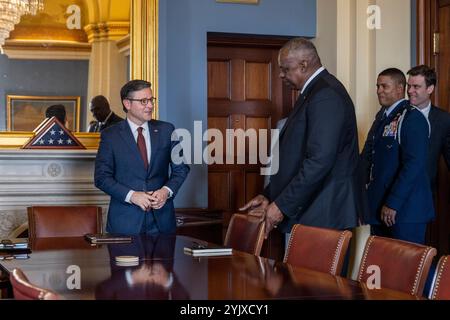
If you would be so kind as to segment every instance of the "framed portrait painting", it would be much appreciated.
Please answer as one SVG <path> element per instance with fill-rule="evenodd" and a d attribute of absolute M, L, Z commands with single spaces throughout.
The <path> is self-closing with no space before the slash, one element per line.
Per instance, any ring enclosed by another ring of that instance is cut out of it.
<path fill-rule="evenodd" d="M 66 127 L 71 131 L 78 132 L 80 124 L 80 96 L 33 96 L 7 95 L 7 131 L 32 131 L 46 118 L 45 113 L 47 108 L 52 105 L 61 104 L 65 107 L 66 113 L 67 123 Z"/>

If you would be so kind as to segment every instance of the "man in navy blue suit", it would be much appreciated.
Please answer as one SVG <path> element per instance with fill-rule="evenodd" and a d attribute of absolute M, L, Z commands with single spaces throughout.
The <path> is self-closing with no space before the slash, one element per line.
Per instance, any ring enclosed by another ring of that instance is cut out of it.
<path fill-rule="evenodd" d="M 389 237 L 419 243 L 424 243 L 427 223 L 434 218 L 434 212 L 432 196 L 427 170 L 427 164 L 430 130 L 429 124 L 425 116 L 415 107 L 410 105 L 405 98 L 406 79 L 402 71 L 394 68 L 389 68 L 380 73 L 377 80 L 377 93 L 379 102 L 382 107 L 378 113 L 369 133 L 361 156 L 366 168 L 366 184 L 370 210 L 366 218 L 366 222 L 370 223 L 372 234 Z"/>
<path fill-rule="evenodd" d="M 142 80 L 132 80 L 123 86 L 120 92 L 124 111 L 127 115 L 127 119 L 102 131 L 100 144 L 95 164 L 95 186 L 111 196 L 106 231 L 110 233 L 135 234 L 154 234 L 161 233 L 166 234 L 175 233 L 176 227 L 173 199 L 187 176 L 189 168 L 186 164 L 173 162 L 170 154 L 179 142 L 172 141 L 173 125 L 169 123 L 151 119 L 153 107 L 155 99 L 152 92 L 150 83 Z"/>
<path fill-rule="evenodd" d="M 438 165 L 441 154 L 446 163 L 448 169 L 450 169 L 450 114 L 436 106 L 432 105 L 431 100 L 431 95 L 435 88 L 437 81 L 436 73 L 433 69 L 425 65 L 419 65 L 408 71 L 408 95 L 411 104 L 417 107 L 429 120 L 431 127 L 430 149 L 428 159 L 428 172 L 431 182 L 433 193 L 435 193 L 437 188 L 437 177 Z"/>
<path fill-rule="evenodd" d="M 431 127 L 431 134 L 428 158 L 428 172 L 431 183 L 431 186 L 434 196 L 437 196 L 437 176 L 439 160 L 442 154 L 449 170 L 450 166 L 450 114 L 436 106 L 432 105 L 431 100 L 431 96 L 434 91 L 437 81 L 435 70 L 425 65 L 419 65 L 408 71 L 408 96 L 412 105 L 416 106 L 429 120 Z M 428 293 L 430 289 L 436 267 L 436 263 L 432 263 L 428 278 L 426 283 L 424 292 Z"/>

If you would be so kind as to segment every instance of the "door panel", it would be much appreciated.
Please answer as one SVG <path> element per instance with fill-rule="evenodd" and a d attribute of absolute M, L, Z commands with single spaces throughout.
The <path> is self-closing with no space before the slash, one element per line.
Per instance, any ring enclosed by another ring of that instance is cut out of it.
<path fill-rule="evenodd" d="M 209 209 L 214 209 L 229 208 L 229 198 L 228 196 L 230 192 L 230 181 L 229 172 L 222 172 L 218 171 L 212 172 L 208 172 L 208 196 L 209 206 L 208 204 Z"/>
<path fill-rule="evenodd" d="M 270 63 L 247 62 L 245 66 L 245 75 L 246 79 L 245 83 L 246 95 L 246 99 L 251 100 L 251 99 L 270 100 L 270 82 L 271 78 L 270 67 Z"/>
<path fill-rule="evenodd" d="M 280 46 L 263 47 L 259 45 L 252 46 L 239 44 L 234 45 L 230 44 L 224 45 L 216 42 L 212 44 L 209 40 L 207 57 L 208 61 L 208 129 L 216 128 L 225 134 L 226 129 L 241 129 L 248 134 L 244 144 L 237 144 L 237 137 L 224 137 L 224 142 L 229 145 L 234 138 L 234 148 L 230 148 L 228 156 L 225 145 L 223 151 L 224 164 L 209 164 L 208 169 L 209 196 L 208 197 L 209 209 L 223 210 L 225 219 L 225 230 L 232 214 L 252 198 L 263 191 L 265 177 L 260 175 L 259 149 L 259 139 L 264 138 L 270 149 L 270 134 L 259 137 L 259 130 L 274 128 L 277 121 L 286 116 L 291 107 L 291 91 L 284 88 L 279 76 L 277 60 Z M 275 237 L 281 238 L 280 234 L 273 232 L 272 240 L 268 241 L 262 255 L 270 256 L 277 259 L 283 259 L 284 248 Z M 257 163 L 248 163 L 251 154 Z M 227 157 L 232 160 L 232 164 L 224 162 Z M 250 141 L 255 142 L 255 147 L 250 148 Z M 270 248 L 270 243 L 274 243 L 277 248 Z M 264 149 L 266 158 L 268 152 Z M 254 128 L 253 132 L 247 131 Z"/>
<path fill-rule="evenodd" d="M 208 97 L 211 98 L 226 99 L 230 99 L 230 65 L 229 61 L 208 61 Z"/>
<path fill-rule="evenodd" d="M 276 114 L 281 114 L 282 105 L 278 105 L 271 99 L 274 97 L 281 101 L 282 85 L 277 73 L 275 77 L 272 68 L 276 49 L 243 48 L 208 46 L 208 128 L 216 128 L 222 131 L 229 129 L 246 131 L 253 128 L 258 135 L 260 129 L 269 129 L 273 123 L 279 120 Z M 257 172 L 259 164 L 249 164 L 249 139 L 245 138 L 247 142 L 244 146 L 237 143 L 238 139 L 234 138 L 233 165 L 211 165 L 208 170 L 210 174 L 217 172 L 228 172 L 230 181 L 235 182 L 228 196 L 224 192 L 222 197 L 229 197 L 230 202 L 216 200 L 212 202 L 216 205 L 220 203 L 223 207 L 214 207 L 211 209 L 220 209 L 230 214 L 237 212 L 238 208 L 245 204 L 246 197 L 250 196 L 246 192 L 246 171 Z M 263 190 L 263 183 L 257 187 L 253 186 L 254 196 Z M 225 92 L 230 87 L 230 100 Z M 273 120 L 273 110 L 277 111 Z M 224 139 L 224 142 L 230 143 L 229 139 Z M 242 156 L 239 160 L 238 155 Z"/>

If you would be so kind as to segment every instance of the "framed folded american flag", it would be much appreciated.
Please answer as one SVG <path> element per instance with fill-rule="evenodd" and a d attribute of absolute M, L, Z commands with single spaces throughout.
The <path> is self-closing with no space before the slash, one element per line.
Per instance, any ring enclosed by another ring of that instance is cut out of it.
<path fill-rule="evenodd" d="M 62 104 L 65 108 L 67 120 L 67 129 L 74 132 L 78 132 L 80 128 L 80 96 L 36 96 L 14 95 L 7 95 L 7 131 L 33 131 L 46 117 L 45 112 L 48 107 L 53 105 Z"/>

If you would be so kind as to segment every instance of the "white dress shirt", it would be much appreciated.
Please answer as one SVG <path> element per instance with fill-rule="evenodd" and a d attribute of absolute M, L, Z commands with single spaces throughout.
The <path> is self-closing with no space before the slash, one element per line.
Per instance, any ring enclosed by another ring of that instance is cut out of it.
<path fill-rule="evenodd" d="M 301 94 L 303 94 L 303 93 L 311 81 L 319 74 L 324 70 L 326 69 L 323 66 L 321 67 L 312 75 L 311 76 L 306 82 L 303 87 L 301 91 Z"/>
<path fill-rule="evenodd" d="M 427 107 L 426 107 L 422 109 L 418 108 L 424 115 L 427 119 L 429 118 L 429 114 L 431 109 L 431 101 L 430 101 Z"/>
<path fill-rule="evenodd" d="M 145 122 L 140 126 L 139 126 L 127 118 L 127 121 L 133 134 L 134 139 L 137 145 L 138 132 L 138 128 L 141 127 L 143 128 L 142 133 L 144 137 L 146 145 L 147 153 L 147 158 L 150 166 L 151 152 L 151 143 L 149 131 L 149 126 L 147 121 Z M 133 194 L 135 191 L 134 190 L 130 190 L 127 195 L 125 199 L 126 203 L 131 203 L 131 198 Z M 173 192 L 169 187 L 165 186 L 163 187 L 168 190 L 169 194 L 168 198 L 172 197 L 173 193 Z"/>

